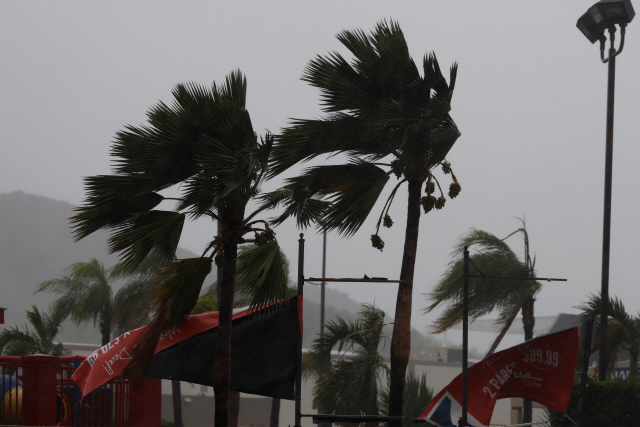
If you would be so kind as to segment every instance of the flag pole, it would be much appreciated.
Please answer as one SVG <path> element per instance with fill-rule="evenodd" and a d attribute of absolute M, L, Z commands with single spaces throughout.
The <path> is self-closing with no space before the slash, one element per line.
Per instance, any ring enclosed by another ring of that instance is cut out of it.
<path fill-rule="evenodd" d="M 298 349 L 298 358 L 296 378 L 295 401 L 295 426 L 297 427 L 301 426 L 301 410 L 302 366 L 302 335 L 300 338 Z M 299 246 L 298 269 L 298 296 L 300 299 L 303 295 L 304 279 L 304 234 L 300 232 Z"/>

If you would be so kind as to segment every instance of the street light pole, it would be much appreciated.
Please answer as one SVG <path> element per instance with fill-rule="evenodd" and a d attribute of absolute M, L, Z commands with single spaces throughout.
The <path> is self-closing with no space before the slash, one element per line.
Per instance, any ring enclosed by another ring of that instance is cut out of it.
<path fill-rule="evenodd" d="M 607 368 L 608 307 L 609 297 L 609 279 L 610 245 L 611 211 L 612 175 L 613 143 L 614 105 L 615 83 L 615 65 L 616 51 L 614 47 L 615 31 L 615 26 L 609 27 L 610 41 L 609 55 L 607 59 L 602 59 L 603 63 L 608 61 L 607 109 L 606 138 L 605 171 L 604 206 L 603 225 L 602 264 L 601 289 L 601 328 L 600 332 L 601 342 L 601 346 L 599 356 L 599 380 L 605 380 Z M 601 44 L 602 48 L 604 48 L 604 43 Z"/>
<path fill-rule="evenodd" d="M 613 139 L 614 115 L 615 71 L 616 56 L 622 52 L 624 46 L 626 26 L 636 15 L 630 0 L 600 0 L 578 19 L 577 28 L 588 38 L 591 43 L 600 42 L 600 51 L 601 61 L 608 64 L 607 105 L 605 172 L 603 228 L 601 283 L 601 317 L 599 364 L 599 380 L 605 380 L 607 376 L 608 356 L 607 345 L 608 323 L 609 288 L 610 235 L 611 217 L 612 177 Z M 614 43 L 617 24 L 620 28 L 621 39 L 619 48 L 616 50 Z M 610 46 L 607 59 L 604 55 L 606 41 L 605 30 L 608 30 Z"/>

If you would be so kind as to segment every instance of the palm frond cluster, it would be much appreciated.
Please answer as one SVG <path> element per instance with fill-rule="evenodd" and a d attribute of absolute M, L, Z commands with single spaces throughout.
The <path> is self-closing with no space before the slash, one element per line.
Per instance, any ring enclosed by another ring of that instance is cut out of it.
<path fill-rule="evenodd" d="M 335 230 L 346 236 L 354 235 L 369 215 L 392 174 L 400 181 L 384 205 L 372 241 L 373 246 L 382 250 L 385 244 L 377 234 L 383 217 L 386 228 L 393 225 L 389 210 L 398 187 L 406 181 L 428 181 L 422 203 L 426 212 L 444 207 L 445 195 L 432 171 L 435 166 L 442 165 L 446 173 L 451 173 L 453 181 L 449 191 L 449 198 L 457 197 L 461 188 L 445 157 L 460 134 L 449 113 L 457 72 L 457 63 L 451 67 L 449 84 L 443 77 L 435 53 L 425 55 L 422 66 L 422 75 L 409 53 L 405 38 L 397 22 L 381 21 L 369 35 L 361 30 L 343 31 L 336 36 L 354 57 L 351 63 L 337 52 L 314 58 L 307 66 L 302 79 L 320 90 L 323 109 L 327 114 L 325 118 L 312 120 L 297 119 L 277 137 L 271 160 L 271 175 L 275 175 L 300 162 L 305 162 L 319 156 L 342 154 L 349 159 L 345 164 L 316 166 L 306 169 L 300 176 L 288 179 L 283 189 L 268 197 L 284 205 L 284 211 L 276 220 L 277 224 L 294 215 L 300 225 L 306 226 L 315 221 L 324 230 Z M 434 181 L 441 195 L 436 199 Z"/>
<path fill-rule="evenodd" d="M 148 124 L 139 127 L 129 126 L 117 133 L 110 153 L 115 159 L 114 174 L 90 177 L 85 180 L 87 199 L 71 219 L 78 240 L 101 228 L 110 228 L 109 250 L 121 254 L 122 270 L 134 271 L 149 254 L 166 267 L 162 271 L 156 306 L 156 314 L 170 299 L 172 303 L 166 322 L 172 324 L 181 322 L 195 305 L 204 277 L 211 271 L 211 260 L 217 257 L 217 263 L 222 264 L 224 243 L 232 238 L 243 242 L 245 233 L 253 233 L 257 243 L 269 243 L 274 234 L 265 221 L 253 221 L 254 214 L 245 217 L 245 206 L 256 195 L 268 169 L 268 158 L 273 142 L 271 133 L 259 139 L 253 130 L 246 104 L 246 79 L 238 70 L 228 75 L 222 86 L 215 83 L 209 88 L 193 83 L 180 84 L 175 87 L 171 106 L 160 102 L 147 112 Z M 220 221 L 222 228 L 219 236 L 212 233 L 209 244 L 200 259 L 174 260 L 185 219 L 194 220 L 204 216 Z M 155 209 L 165 198 L 159 192 L 175 185 L 180 185 L 180 194 L 172 211 Z M 274 294 L 282 293 L 279 288 L 270 286 L 267 298 L 275 299 Z M 179 303 L 173 299 L 180 292 Z"/>

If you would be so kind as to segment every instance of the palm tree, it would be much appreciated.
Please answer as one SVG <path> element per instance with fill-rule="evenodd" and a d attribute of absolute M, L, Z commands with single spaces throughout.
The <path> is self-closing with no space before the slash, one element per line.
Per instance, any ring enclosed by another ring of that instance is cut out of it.
<path fill-rule="evenodd" d="M 62 356 L 64 352 L 63 347 L 61 343 L 55 343 L 54 340 L 61 327 L 64 316 L 59 312 L 53 311 L 51 314 L 41 313 L 37 307 L 33 304 L 32 311 L 27 310 L 27 318 L 32 326 L 32 331 L 25 326 L 23 332 L 16 326 L 12 328 L 6 329 L 0 332 L 0 353 L 9 356 L 21 356 L 37 354 L 46 354 L 56 356 Z"/>
<path fill-rule="evenodd" d="M 323 155 L 345 154 L 348 160 L 345 164 L 316 166 L 305 170 L 300 176 L 289 179 L 285 187 L 264 198 L 271 202 L 277 200 L 285 206 L 285 212 L 274 223 L 278 223 L 294 214 L 300 227 L 317 221 L 322 230 L 336 230 L 346 237 L 354 234 L 365 221 L 392 175 L 399 180 L 382 208 L 375 232 L 371 237 L 372 245 L 382 251 L 384 244 L 378 233 L 381 224 L 391 228 L 393 222 L 388 212 L 398 188 L 406 182 L 408 186 L 407 218 L 404 249 L 395 314 L 396 318 L 391 345 L 391 415 L 402 414 L 405 374 L 410 352 L 410 327 L 413 281 L 418 238 L 421 204 L 426 212 L 444 207 L 446 199 L 433 170 L 439 165 L 454 178 L 448 193 L 452 199 L 459 194 L 460 187 L 445 157 L 460 134 L 449 113 L 458 65 L 452 65 L 449 85 L 442 75 L 435 54 L 425 55 L 423 62 L 424 76 L 420 73 L 409 52 L 403 33 L 397 22 L 378 22 L 369 36 L 361 30 L 343 31 L 336 38 L 355 56 L 351 63 L 336 52 L 314 58 L 305 69 L 302 79 L 320 89 L 326 117 L 318 120 L 297 119 L 277 137 L 271 164 L 273 176 L 298 163 Z M 441 195 L 436 198 L 436 184 Z"/>
<path fill-rule="evenodd" d="M 64 276 L 43 282 L 36 292 L 52 292 L 61 295 L 52 305 L 53 312 L 61 313 L 62 318 L 70 317 L 73 322 L 77 324 L 90 321 L 97 325 L 102 336 L 101 345 L 109 344 L 113 330 L 117 335 L 149 323 L 148 307 L 152 304 L 153 275 L 158 265 L 151 259 L 145 260 L 134 274 L 126 274 L 122 266 L 117 265 L 111 269 L 105 269 L 104 265 L 94 257 L 87 262 L 80 262 L 71 265 Z M 131 279 L 114 295 L 112 283 L 126 275 Z"/>
<path fill-rule="evenodd" d="M 449 306 L 439 318 L 432 325 L 435 333 L 444 332 L 462 320 L 463 308 L 462 294 L 463 284 L 463 259 L 461 255 L 465 247 L 476 250 L 471 256 L 472 263 L 479 268 L 484 275 L 514 277 L 535 277 L 535 260 L 531 258 L 529 250 L 529 240 L 524 220 L 521 221 L 522 226 L 504 239 L 499 239 L 495 235 L 481 230 L 473 229 L 466 235 L 462 237 L 452 252 L 452 259 L 437 286 L 427 295 L 432 304 L 423 311 L 427 314 L 443 302 L 449 302 Z M 534 309 L 535 296 L 541 289 L 542 285 L 534 280 L 496 279 L 469 277 L 469 318 L 474 319 L 499 309 L 499 318 L 497 322 L 502 328 L 488 352 L 487 357 L 493 353 L 519 313 L 521 311 L 525 341 L 532 339 L 535 324 Z M 504 241 L 516 233 L 523 233 L 525 251 L 522 262 Z M 525 400 L 523 411 L 523 423 L 531 422 L 532 416 L 531 401 Z"/>
<path fill-rule="evenodd" d="M 515 277 L 534 277 L 535 260 L 530 258 L 528 235 L 524 226 L 509 235 L 507 238 L 520 231 L 525 237 L 525 261 L 521 261 L 503 239 L 485 231 L 474 229 L 460 239 L 452 252 L 452 258 L 448 268 L 436 286 L 427 296 L 431 303 L 423 312 L 428 313 L 444 302 L 448 302 L 449 306 L 433 324 L 433 333 L 444 332 L 462 320 L 463 259 L 461 255 L 465 247 L 476 250 L 470 257 L 471 261 L 481 270 L 483 275 Z M 532 339 L 535 322 L 534 311 L 535 296 L 541 290 L 541 284 L 533 280 L 530 281 L 469 277 L 469 315 L 472 320 L 487 314 L 495 310 L 499 310 L 499 318 L 497 322 L 502 328 L 487 354 L 491 355 L 495 350 L 520 311 L 522 312 L 525 341 Z"/>
<path fill-rule="evenodd" d="M 419 377 L 412 372 L 408 372 L 406 380 L 406 386 L 404 396 L 404 408 L 403 413 L 405 417 L 403 420 L 403 426 L 413 426 L 413 420 L 420 416 L 433 398 L 433 390 L 427 386 L 426 372 Z M 388 388 L 380 392 L 380 403 L 381 411 L 384 415 L 389 413 L 389 390 Z"/>
<path fill-rule="evenodd" d="M 313 404 L 315 408 L 321 408 L 322 413 L 341 414 L 361 414 L 378 415 L 378 384 L 381 372 L 385 367 L 382 356 L 377 352 L 382 336 L 382 329 L 385 312 L 368 304 L 363 304 L 356 321 L 348 321 L 340 317 L 325 324 L 326 332 L 315 339 L 312 348 L 303 361 L 303 369 L 305 377 L 316 376 Z M 337 361 L 331 361 L 331 352 L 337 344 L 339 352 L 345 351 Z"/>
<path fill-rule="evenodd" d="M 628 378 L 634 380 L 638 378 L 638 361 L 640 354 L 640 315 L 633 316 L 628 314 L 621 300 L 615 297 L 610 297 L 607 312 L 609 317 L 608 322 L 609 333 L 607 343 L 609 355 L 608 372 L 615 372 L 615 366 L 618 359 L 624 351 L 628 352 L 629 358 L 629 371 Z M 588 300 L 577 308 L 581 310 L 583 314 L 595 316 L 600 316 L 601 310 L 601 295 L 590 295 Z M 592 346 L 593 351 L 599 347 L 599 328 L 596 323 L 594 327 L 596 331 L 596 342 Z"/>
<path fill-rule="evenodd" d="M 154 319 L 137 349 L 127 372 L 135 382 L 143 379 L 161 331 L 165 326 L 181 323 L 195 306 L 204 280 L 210 271 L 214 260 L 222 268 L 218 306 L 220 315 L 213 376 L 215 396 L 215 424 L 227 426 L 228 422 L 227 406 L 230 380 L 231 321 L 237 273 L 238 244 L 253 242 L 255 247 L 248 256 L 252 261 L 242 280 L 251 296 L 252 306 L 283 299 L 286 294 L 286 282 L 281 263 L 280 250 L 273 232 L 266 221 L 256 219 L 259 213 L 270 206 L 263 207 L 251 213 L 246 212 L 248 203 L 260 194 L 260 187 L 266 177 L 273 138 L 269 133 L 259 140 L 253 128 L 246 106 L 246 80 L 239 70 L 228 75 L 224 83 L 208 88 L 194 83 L 178 84 L 173 91 L 174 102 L 170 105 L 160 102 L 149 110 L 147 124 L 138 127 L 128 126 L 117 134 L 111 153 L 116 157 L 115 174 L 86 178 L 86 202 L 71 219 L 78 240 L 102 228 L 113 229 L 109 244 L 111 252 L 120 252 L 123 265 L 131 271 L 151 252 L 165 265 L 159 274 Z M 219 232 L 211 231 L 201 257 L 174 261 L 175 253 L 186 217 L 195 220 L 206 217 L 219 223 Z M 157 192 L 178 185 L 180 193 L 174 210 L 154 210 L 164 197 Z"/>

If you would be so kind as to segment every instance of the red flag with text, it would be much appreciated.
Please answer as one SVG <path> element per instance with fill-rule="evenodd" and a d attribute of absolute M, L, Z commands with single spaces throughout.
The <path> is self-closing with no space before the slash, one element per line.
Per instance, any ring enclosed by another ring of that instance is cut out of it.
<path fill-rule="evenodd" d="M 288 303 L 272 309 L 264 308 L 252 311 L 245 309 L 234 310 L 232 325 L 232 337 L 231 390 L 266 396 L 292 400 L 294 396 L 297 360 L 297 351 L 302 335 L 302 297 L 293 297 Z M 215 348 L 218 329 L 218 311 L 204 314 L 192 315 L 182 324 L 163 330 L 147 374 L 147 378 L 176 380 L 212 386 Z M 131 360 L 134 348 L 141 339 L 147 327 L 143 327 L 121 335 L 89 356 L 75 371 L 72 378 L 85 396 L 106 382 L 120 375 Z"/>
<path fill-rule="evenodd" d="M 505 398 L 518 397 L 531 400 L 562 413 L 566 411 L 572 390 L 578 351 L 578 327 L 539 337 L 519 345 L 496 353 L 468 368 L 468 392 L 467 407 L 469 424 L 476 427 L 484 427 L 489 426 L 496 400 Z M 441 427 L 455 427 L 462 414 L 462 374 L 457 377 L 434 398 L 423 412 L 419 418 Z"/>

